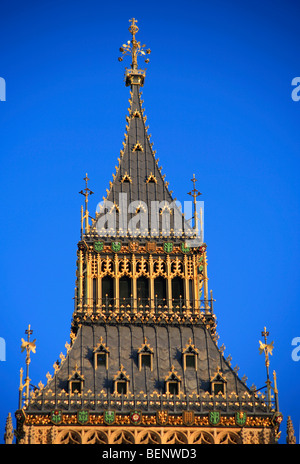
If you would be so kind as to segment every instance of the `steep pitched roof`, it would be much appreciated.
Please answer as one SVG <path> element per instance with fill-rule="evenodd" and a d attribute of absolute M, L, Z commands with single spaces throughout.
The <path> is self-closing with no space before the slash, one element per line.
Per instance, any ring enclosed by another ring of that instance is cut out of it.
<path fill-rule="evenodd" d="M 117 171 L 107 196 L 108 200 L 118 204 L 119 200 L 119 193 L 126 193 L 128 196 L 128 202 L 138 201 L 148 204 L 152 201 L 161 201 L 165 200 L 172 204 L 173 198 L 170 192 L 162 174 L 150 142 L 150 137 L 146 123 L 146 118 L 143 107 L 142 109 L 141 92 L 138 85 L 132 85 L 130 94 L 131 96 L 130 100 L 129 116 L 126 117 L 127 123 L 125 136 L 124 147 L 120 154 L 120 159 Z"/>
<path fill-rule="evenodd" d="M 119 325 L 91 326 L 83 325 L 79 330 L 66 357 L 62 357 L 61 365 L 56 368 L 53 376 L 48 375 L 48 383 L 34 394 L 27 409 L 28 414 L 38 411 L 44 413 L 56 407 L 69 411 L 78 410 L 78 404 L 88 405 L 91 410 L 102 412 L 109 399 L 114 408 L 118 404 L 119 411 L 124 412 L 132 409 L 132 394 L 136 401 L 143 399 L 140 406 L 143 411 L 155 411 L 158 406 L 152 401 L 154 396 L 158 401 L 165 401 L 165 405 L 172 410 L 174 403 L 166 394 L 166 381 L 173 367 L 180 379 L 182 397 L 176 402 L 176 411 L 179 413 L 187 408 L 186 404 L 187 400 L 194 411 L 200 413 L 208 412 L 214 399 L 211 389 L 211 381 L 220 370 L 226 378 L 228 392 L 214 406 L 221 409 L 226 402 L 226 413 L 233 413 L 243 405 L 251 412 L 260 414 L 271 412 L 264 400 L 250 390 L 231 367 L 205 327 L 201 326 L 190 327 L 186 326 L 147 326 Z M 198 352 L 199 360 L 197 369 L 185 369 L 182 357 L 182 352 L 191 338 Z M 139 369 L 138 350 L 144 342 L 145 336 L 153 350 L 153 369 L 145 368 Z M 113 382 L 121 371 L 125 371 L 129 385 L 129 396 L 121 405 L 119 396 L 115 394 Z M 91 347 L 98 344 L 100 340 L 104 340 L 109 352 L 108 365 L 95 368 L 94 361 L 94 353 Z M 83 380 L 83 389 L 78 398 L 70 391 L 69 380 L 75 369 L 79 372 Z"/>
<path fill-rule="evenodd" d="M 116 235 L 116 231 L 121 231 L 121 235 L 127 235 L 130 220 L 135 217 L 134 224 L 135 233 L 131 234 L 147 236 L 151 227 L 151 211 L 152 202 L 166 202 L 156 206 L 159 214 L 164 207 L 168 208 L 174 201 L 163 176 L 151 144 L 141 99 L 140 84 L 131 84 L 129 114 L 126 118 L 127 123 L 123 148 L 120 152 L 119 162 L 115 173 L 102 208 L 98 213 L 95 225 L 99 235 Z M 114 215 L 115 226 L 110 234 L 105 230 L 108 225 L 102 225 L 107 214 Z M 157 225 L 154 229 L 161 230 L 161 221 L 157 213 Z M 175 229 L 170 224 L 170 228 Z M 136 233 L 137 229 L 141 232 Z"/>
<path fill-rule="evenodd" d="M 120 235 L 149 236 L 155 237 L 170 236 L 181 237 L 185 236 L 190 237 L 194 235 L 194 231 L 185 219 L 173 196 L 163 175 L 151 143 L 141 98 L 140 84 L 131 84 L 129 114 L 126 118 L 127 123 L 123 148 L 120 152 L 119 162 L 106 196 L 102 205 L 97 213 L 94 228 L 100 236 L 104 235 L 115 236 L 117 231 Z M 107 224 L 103 225 L 108 214 L 115 215 L 113 220 L 115 225 L 109 233 Z"/>

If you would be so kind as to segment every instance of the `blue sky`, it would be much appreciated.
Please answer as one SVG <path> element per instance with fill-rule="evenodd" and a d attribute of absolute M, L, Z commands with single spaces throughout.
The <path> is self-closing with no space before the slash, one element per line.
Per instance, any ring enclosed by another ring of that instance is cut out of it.
<path fill-rule="evenodd" d="M 124 136 L 129 94 L 123 80 L 125 64 L 117 61 L 121 44 L 130 39 L 128 19 L 138 18 L 139 40 L 152 49 L 143 93 L 145 112 L 157 155 L 175 196 L 182 202 L 189 199 L 190 178 L 195 173 L 205 206 L 205 238 L 208 248 L 209 288 L 213 288 L 220 345 L 226 344 L 225 356 L 232 354 L 232 366 L 239 365 L 239 376 L 247 375 L 249 385 L 262 386 L 266 380 L 264 360 L 257 350 L 262 329 L 266 326 L 275 345 L 271 361 L 271 372 L 277 371 L 280 408 L 284 415 L 281 443 L 285 441 L 286 418 L 292 416 L 298 442 L 300 418 L 299 387 L 300 363 L 292 360 L 292 338 L 300 337 L 299 232 L 300 103 L 291 99 L 291 79 L 300 75 L 299 52 L 299 4 L 295 1 L 215 1 L 129 2 L 70 1 L 18 2 L 3 0 L 1 7 L 1 29 L 0 76 L 6 80 L 6 102 L 0 102 L 2 217 L 1 302 L 0 335 L 6 342 L 6 361 L 0 361 L 0 441 L 3 435 L 7 412 L 14 413 L 18 405 L 19 369 L 25 366 L 25 358 L 20 349 L 21 339 L 30 322 L 37 342 L 37 353 L 32 355 L 30 374 L 33 384 L 46 383 L 46 372 L 53 373 L 53 365 L 69 339 L 75 281 L 76 248 L 80 231 L 80 208 L 83 198 L 78 193 L 84 186 L 83 178 L 87 171 L 94 194 L 89 205 L 92 213 L 104 194 L 112 177 Z"/>

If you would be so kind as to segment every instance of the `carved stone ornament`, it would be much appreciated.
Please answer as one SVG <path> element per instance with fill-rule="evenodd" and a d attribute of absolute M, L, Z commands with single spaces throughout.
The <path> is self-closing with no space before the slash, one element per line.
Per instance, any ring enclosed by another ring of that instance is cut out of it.
<path fill-rule="evenodd" d="M 147 242 L 146 245 L 146 251 L 149 253 L 155 253 L 156 251 L 156 242 Z"/>

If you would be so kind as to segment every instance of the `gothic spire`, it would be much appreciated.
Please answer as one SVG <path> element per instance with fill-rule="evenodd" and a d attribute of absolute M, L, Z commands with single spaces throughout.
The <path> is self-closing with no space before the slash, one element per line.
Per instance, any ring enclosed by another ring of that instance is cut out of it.
<path fill-rule="evenodd" d="M 5 444 L 12 444 L 14 436 L 13 429 L 13 425 L 12 420 L 11 413 L 9 413 L 6 421 L 5 432 L 4 436 Z"/>
<path fill-rule="evenodd" d="M 110 188 L 106 190 L 107 195 L 102 199 L 110 205 L 106 209 L 99 207 L 97 219 L 107 211 L 117 215 L 115 220 L 117 229 L 125 232 L 119 235 L 125 235 L 129 221 L 136 215 L 136 222 L 144 223 L 138 235 L 148 236 L 149 229 L 157 231 L 153 234 L 158 237 L 164 234 L 163 217 L 164 213 L 168 213 L 170 217 L 169 222 L 165 236 L 173 235 L 176 228 L 176 236 L 182 236 L 184 227 L 182 214 L 176 205 L 176 200 L 172 196 L 173 191 L 169 190 L 169 185 L 161 171 L 156 153 L 150 140 L 151 136 L 148 132 L 149 127 L 146 123 L 147 118 L 144 114 L 142 95 L 140 88 L 144 85 L 145 71 L 138 67 L 138 57 L 151 53 L 150 49 L 145 50 L 146 45 L 142 44 L 135 39 L 138 31 L 137 22 L 133 17 L 129 30 L 132 35 L 132 40 L 124 43 L 120 49 L 122 56 L 131 55 L 131 63 L 130 68 L 126 68 L 125 75 L 126 86 L 131 86 L 128 113 L 126 117 L 126 128 L 125 137 L 118 161 Z M 153 215 L 151 209 L 153 202 L 159 203 L 159 208 L 157 227 L 153 227 Z M 123 200 L 127 202 L 126 206 L 130 205 L 126 219 L 120 213 L 123 208 Z M 97 230 L 100 236 L 102 228 L 98 226 L 101 221 L 98 222 Z M 175 215 L 178 220 L 175 228 Z M 121 62 L 123 57 L 118 58 Z M 178 222 L 182 225 L 177 226 Z"/>

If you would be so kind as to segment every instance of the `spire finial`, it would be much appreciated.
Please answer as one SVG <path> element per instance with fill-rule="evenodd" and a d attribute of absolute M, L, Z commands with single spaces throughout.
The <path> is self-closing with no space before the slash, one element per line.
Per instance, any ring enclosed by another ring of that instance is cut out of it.
<path fill-rule="evenodd" d="M 13 427 L 11 413 L 9 413 L 6 421 L 5 432 L 4 436 L 5 444 L 12 444 L 14 436 L 14 432 Z"/>
<path fill-rule="evenodd" d="M 23 371 L 24 370 L 20 371 L 20 394 L 25 386 L 26 387 L 25 396 L 25 403 L 28 404 L 29 400 L 29 389 L 30 385 L 29 370 L 29 366 L 31 361 L 30 356 L 30 354 L 31 350 L 34 354 L 36 351 L 36 338 L 32 341 L 30 341 L 30 336 L 32 335 L 33 331 L 30 325 L 28 325 L 28 329 L 25 330 L 25 334 L 27 335 L 27 341 L 26 341 L 22 338 L 21 352 L 25 351 L 26 349 L 26 376 L 24 385 L 22 385 L 22 379 Z"/>
<path fill-rule="evenodd" d="M 89 221 L 88 202 L 88 196 L 93 194 L 94 192 L 91 191 L 88 187 L 88 180 L 91 180 L 88 178 L 88 174 L 86 172 L 86 177 L 84 178 L 86 186 L 85 189 L 80 191 L 79 193 L 85 196 L 85 211 L 84 215 L 85 221 L 85 232 L 88 232 L 89 230 Z"/>
<path fill-rule="evenodd" d="M 120 47 L 119 51 L 124 55 L 131 55 L 132 60 L 131 65 L 131 70 L 126 70 L 126 85 L 136 84 L 143 85 L 144 80 L 145 76 L 145 71 L 138 68 L 137 58 L 139 55 L 143 56 L 147 54 L 148 56 L 152 51 L 149 49 L 145 49 L 146 45 L 145 44 L 141 45 L 141 43 L 137 41 L 135 36 L 139 30 L 138 26 L 136 25 L 137 21 L 134 17 L 128 21 L 132 24 L 130 24 L 129 31 L 132 36 L 132 41 L 129 40 Z M 123 57 L 118 57 L 119 61 L 123 61 Z M 145 63 L 149 62 L 149 58 L 145 58 Z"/>
<path fill-rule="evenodd" d="M 193 174 L 193 178 L 191 180 L 193 184 L 193 188 L 191 192 L 189 192 L 187 193 L 193 197 L 194 205 L 194 227 L 196 235 L 198 235 L 198 219 L 197 206 L 197 202 L 196 200 L 198 196 L 202 195 L 196 188 L 196 184 L 197 180 L 195 176 L 195 174 Z M 201 225 L 201 233 L 202 231 L 202 223 Z"/>
<path fill-rule="evenodd" d="M 287 423 L 287 432 L 286 443 L 289 444 L 296 444 L 296 439 L 293 424 L 290 416 L 288 416 Z"/>
<path fill-rule="evenodd" d="M 267 372 L 267 382 L 266 380 L 268 397 L 269 405 L 271 401 L 271 382 L 269 372 L 269 368 L 270 364 L 269 355 L 272 355 L 272 352 L 274 348 L 274 342 L 269 343 L 271 344 L 266 343 L 268 342 L 269 333 L 266 328 L 265 326 L 264 329 L 261 333 L 261 334 L 264 338 L 264 342 L 263 344 L 260 340 L 259 343 L 259 352 L 260 354 L 264 353 L 265 355 L 265 364 Z"/>
<path fill-rule="evenodd" d="M 137 22 L 138 21 L 134 18 L 133 18 L 128 21 L 132 23 L 131 24 L 129 28 L 129 32 L 131 33 L 133 38 L 132 40 L 135 41 L 135 35 L 139 30 L 139 29 L 136 24 Z"/>

